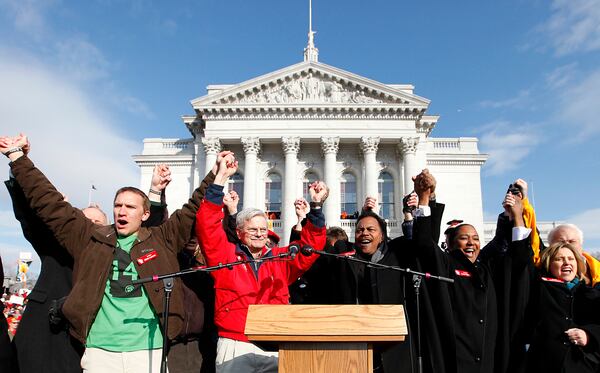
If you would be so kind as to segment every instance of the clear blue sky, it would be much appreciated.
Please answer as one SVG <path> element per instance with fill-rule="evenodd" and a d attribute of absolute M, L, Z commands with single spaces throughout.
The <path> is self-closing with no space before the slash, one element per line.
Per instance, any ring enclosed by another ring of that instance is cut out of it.
<path fill-rule="evenodd" d="M 532 182 L 538 220 L 566 220 L 583 226 L 587 248 L 600 249 L 599 155 L 600 125 L 600 0 L 414 1 L 313 0 L 313 21 L 320 61 L 381 82 L 415 84 L 415 93 L 432 101 L 429 113 L 442 115 L 432 135 L 436 137 L 479 136 L 481 151 L 491 155 L 482 173 L 485 215 L 495 216 L 507 185 L 518 176 Z M 115 1 L 0 0 L 0 133 L 9 135 L 23 130 L 30 136 L 33 147 L 32 157 L 76 206 L 86 205 L 90 182 L 98 186 L 95 198 L 110 207 L 110 196 L 118 185 L 139 183 L 138 170 L 129 157 L 141 151 L 143 137 L 190 137 L 179 116 L 193 113 L 189 100 L 204 95 L 208 84 L 237 83 L 301 61 L 308 27 L 308 0 Z M 12 266 L 16 252 L 28 247 L 14 221 L 6 191 L 0 191 L 0 251 L 7 266 Z"/>

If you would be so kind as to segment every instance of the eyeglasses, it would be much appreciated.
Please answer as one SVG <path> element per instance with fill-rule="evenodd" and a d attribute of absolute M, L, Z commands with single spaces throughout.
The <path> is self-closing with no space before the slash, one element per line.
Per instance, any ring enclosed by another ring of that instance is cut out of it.
<path fill-rule="evenodd" d="M 267 228 L 247 228 L 249 229 L 244 229 L 246 232 L 252 235 L 256 235 L 258 234 L 263 235 L 267 234 L 268 230 Z"/>

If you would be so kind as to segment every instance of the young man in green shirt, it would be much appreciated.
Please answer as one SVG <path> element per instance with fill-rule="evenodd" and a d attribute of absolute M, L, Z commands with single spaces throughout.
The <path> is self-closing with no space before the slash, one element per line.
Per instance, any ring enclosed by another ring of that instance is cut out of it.
<path fill-rule="evenodd" d="M 12 137 L 0 137 L 0 152 L 9 158 L 11 170 L 33 210 L 74 258 L 73 288 L 63 306 L 63 313 L 71 324 L 70 333 L 87 347 L 81 363 L 85 372 L 159 372 L 162 341 L 161 328 L 163 324 L 163 282 L 152 282 L 136 287 L 130 282 L 138 278 L 178 271 L 177 254 L 191 237 L 196 211 L 207 187 L 214 179 L 215 171 L 209 173 L 187 203 L 179 210 L 175 211 L 165 223 L 153 228 L 142 227 L 142 222 L 148 219 L 150 203 L 147 196 L 137 188 L 130 187 L 122 188 L 116 192 L 113 209 L 114 225 L 99 227 L 88 220 L 82 212 L 69 204 L 25 154 L 29 145 L 27 138 L 23 135 Z M 184 320 L 183 293 L 180 280 L 176 278 L 171 299 L 168 336 L 171 340 L 180 333 Z M 160 202 L 160 188 L 165 188 L 171 178 L 168 170 L 154 177 L 150 197 Z M 230 153 L 224 152 L 217 157 L 217 162 Z"/>

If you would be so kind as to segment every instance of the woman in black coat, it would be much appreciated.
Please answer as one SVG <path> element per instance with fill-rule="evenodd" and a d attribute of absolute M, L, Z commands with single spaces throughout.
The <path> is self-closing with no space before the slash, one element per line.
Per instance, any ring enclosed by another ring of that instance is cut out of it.
<path fill-rule="evenodd" d="M 597 372 L 600 367 L 600 292 L 586 284 L 587 280 L 584 276 L 585 270 L 585 263 L 575 248 L 569 244 L 557 243 L 542 252 L 541 260 L 542 268 L 538 270 L 531 264 L 532 252 L 528 245 L 522 245 L 515 249 L 514 255 L 518 255 L 522 262 L 529 261 L 523 268 L 532 272 L 534 277 L 529 295 L 529 304 L 527 309 L 528 331 L 530 346 L 527 352 L 526 372 L 538 371 L 552 373 L 587 373 Z"/>
<path fill-rule="evenodd" d="M 498 299 L 505 299 L 510 289 L 510 283 L 495 281 L 494 273 L 508 272 L 511 268 L 506 266 L 509 256 L 491 255 L 483 256 L 478 233 L 474 227 L 468 224 L 461 224 L 448 233 L 448 251 L 442 251 L 431 238 L 431 231 L 434 225 L 430 216 L 420 216 L 414 223 L 413 239 L 417 244 L 417 258 L 424 271 L 455 279 L 453 284 L 431 281 L 427 282 L 426 291 L 422 304 L 423 345 L 426 351 L 424 365 L 427 371 L 435 372 L 482 373 L 501 372 L 499 361 L 496 361 L 497 351 L 507 344 L 508 333 L 503 331 L 510 326 L 499 316 L 499 306 Z M 427 205 L 436 181 L 425 169 L 415 180 L 415 191 L 419 198 L 419 205 Z M 508 308 L 510 304 L 501 304 Z"/>

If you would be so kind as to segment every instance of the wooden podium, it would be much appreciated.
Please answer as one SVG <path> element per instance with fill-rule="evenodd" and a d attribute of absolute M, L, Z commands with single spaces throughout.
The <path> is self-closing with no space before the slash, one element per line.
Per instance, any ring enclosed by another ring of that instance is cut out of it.
<path fill-rule="evenodd" d="M 250 305 L 244 334 L 254 343 L 275 342 L 279 344 L 279 373 L 333 373 L 338 372 L 349 373 L 360 372 L 371 373 L 373 369 L 373 343 L 402 341 L 408 335 L 403 307 L 399 305 Z"/>

